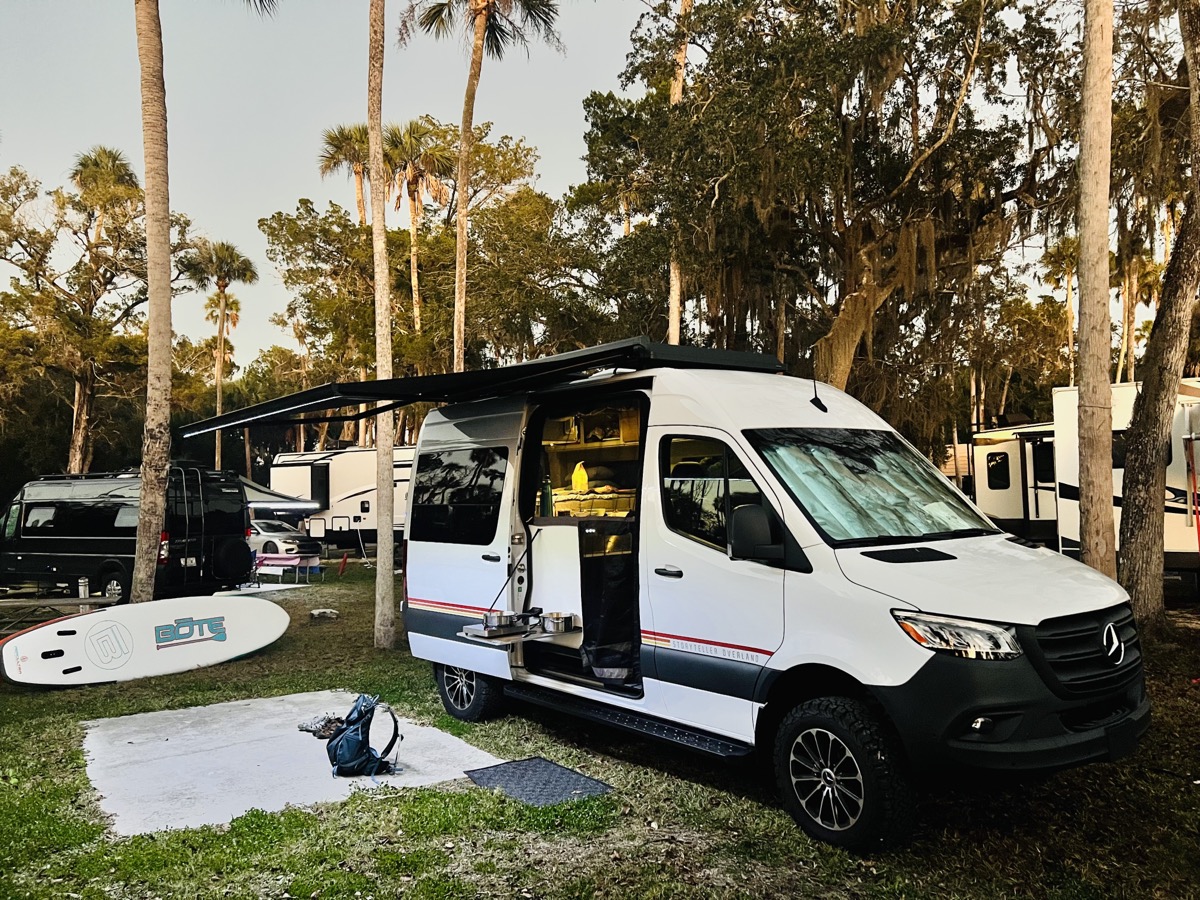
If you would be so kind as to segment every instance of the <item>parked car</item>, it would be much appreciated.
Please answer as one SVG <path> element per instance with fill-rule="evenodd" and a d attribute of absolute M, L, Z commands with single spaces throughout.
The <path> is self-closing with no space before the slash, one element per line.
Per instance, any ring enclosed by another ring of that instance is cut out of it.
<path fill-rule="evenodd" d="M 322 549 L 320 541 L 309 537 L 286 522 L 271 519 L 251 520 L 248 542 L 252 550 L 262 554 L 282 554 L 308 557 L 320 555 Z"/>

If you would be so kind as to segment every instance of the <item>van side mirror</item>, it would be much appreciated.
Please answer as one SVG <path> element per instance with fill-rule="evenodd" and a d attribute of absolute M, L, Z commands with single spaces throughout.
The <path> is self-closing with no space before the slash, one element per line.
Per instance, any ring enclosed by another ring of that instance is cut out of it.
<path fill-rule="evenodd" d="M 728 555 L 735 560 L 752 560 L 756 561 L 783 560 L 785 555 L 783 544 L 774 540 L 770 513 L 762 506 L 755 504 L 744 504 L 733 509 L 728 530 Z"/>

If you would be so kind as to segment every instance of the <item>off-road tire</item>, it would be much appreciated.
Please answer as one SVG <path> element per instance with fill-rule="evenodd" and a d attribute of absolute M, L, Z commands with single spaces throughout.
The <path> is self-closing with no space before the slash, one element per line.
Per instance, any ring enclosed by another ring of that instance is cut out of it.
<path fill-rule="evenodd" d="M 465 721 L 476 722 L 497 716 L 503 705 L 503 696 L 501 687 L 494 679 L 473 671 L 441 664 L 434 664 L 434 675 L 440 697 L 447 712 L 456 718 Z"/>
<path fill-rule="evenodd" d="M 864 702 L 842 697 L 824 697 L 801 703 L 783 717 L 776 734 L 774 761 L 776 783 L 784 806 L 806 833 L 823 842 L 846 849 L 869 850 L 902 843 L 909 834 L 916 808 L 915 793 L 903 769 L 903 760 L 898 741 Z"/>

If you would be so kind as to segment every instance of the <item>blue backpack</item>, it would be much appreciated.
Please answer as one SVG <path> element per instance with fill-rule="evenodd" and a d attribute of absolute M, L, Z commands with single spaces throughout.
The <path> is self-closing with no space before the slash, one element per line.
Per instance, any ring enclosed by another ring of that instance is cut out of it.
<path fill-rule="evenodd" d="M 364 775 L 373 776 L 391 774 L 395 769 L 393 763 L 386 758 L 398 741 L 403 739 L 398 730 L 398 720 L 389 707 L 383 707 L 393 720 L 393 735 L 381 753 L 371 748 L 369 740 L 371 722 L 378 703 L 378 697 L 360 694 L 342 723 L 327 741 L 327 753 L 335 776 L 352 777 Z"/>

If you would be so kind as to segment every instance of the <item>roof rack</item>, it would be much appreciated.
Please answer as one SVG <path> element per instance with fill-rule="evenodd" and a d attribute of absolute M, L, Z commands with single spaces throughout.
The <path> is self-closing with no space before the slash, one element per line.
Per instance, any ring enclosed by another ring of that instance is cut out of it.
<path fill-rule="evenodd" d="M 185 439 L 227 427 L 352 421 L 417 402 L 459 402 L 534 392 L 574 381 L 597 369 L 691 368 L 777 373 L 784 370 L 779 360 L 768 354 L 660 344 L 642 336 L 491 369 L 383 380 L 327 384 L 194 423 L 180 430 Z M 365 403 L 387 404 L 365 412 L 298 418 L 304 413 L 325 413 Z"/>

